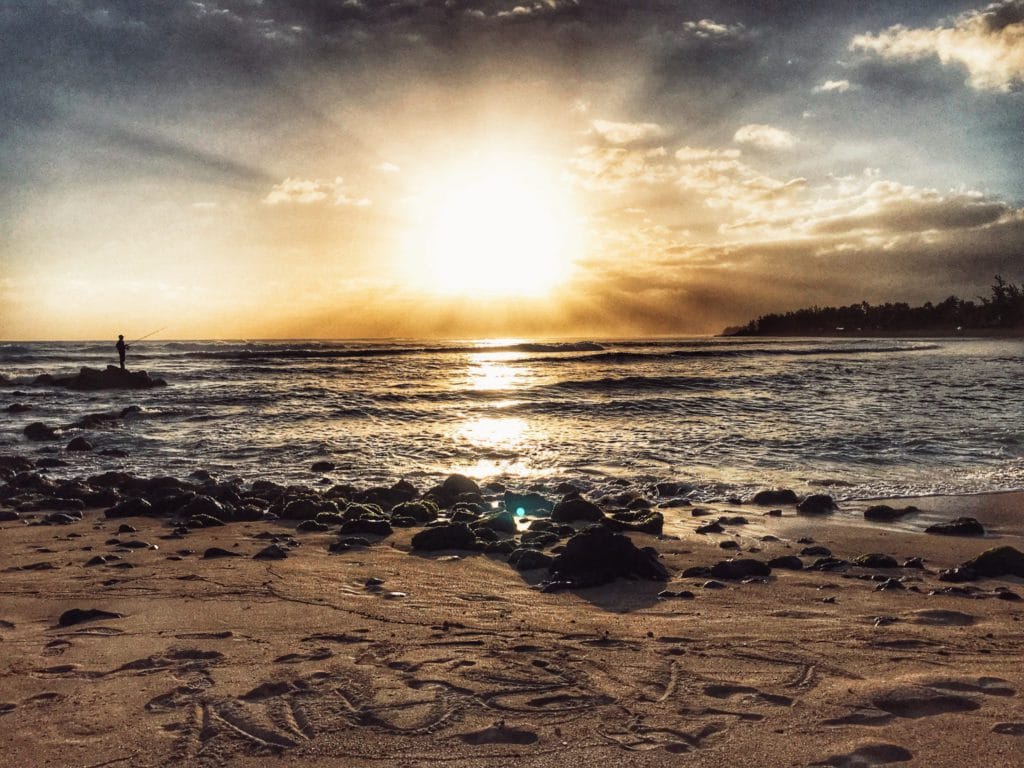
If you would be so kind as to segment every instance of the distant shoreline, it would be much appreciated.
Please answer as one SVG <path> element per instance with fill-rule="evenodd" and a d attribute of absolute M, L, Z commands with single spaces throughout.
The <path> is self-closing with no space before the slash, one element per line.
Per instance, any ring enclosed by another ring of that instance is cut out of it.
<path fill-rule="evenodd" d="M 723 332 L 715 338 L 778 338 L 782 339 L 803 338 L 867 339 L 889 338 L 910 339 L 918 338 L 959 340 L 982 339 L 1024 339 L 1024 327 L 1019 328 L 979 329 L 966 330 L 959 333 L 951 333 L 945 329 L 941 330 L 876 331 L 806 332 L 788 334 L 776 333 L 736 332 Z"/>

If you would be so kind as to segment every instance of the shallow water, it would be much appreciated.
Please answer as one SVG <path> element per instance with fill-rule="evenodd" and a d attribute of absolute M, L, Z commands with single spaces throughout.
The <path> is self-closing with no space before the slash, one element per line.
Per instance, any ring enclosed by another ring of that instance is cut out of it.
<path fill-rule="evenodd" d="M 139 342 L 129 351 L 129 366 L 168 379 L 169 387 L 145 392 L 80 393 L 31 386 L 33 376 L 116 362 L 113 342 L 0 344 L 0 370 L 14 381 L 0 387 L 0 407 L 19 401 L 35 409 L 25 414 L 0 413 L 0 452 L 31 454 L 84 433 L 97 447 L 97 453 L 63 455 L 72 464 L 54 474 L 80 475 L 111 468 L 183 476 L 200 467 L 224 475 L 309 483 L 311 462 L 328 458 L 339 466 L 330 477 L 362 484 L 405 477 L 425 481 L 455 471 L 525 486 L 577 479 L 587 486 L 621 476 L 635 482 L 670 480 L 691 483 L 695 499 L 720 498 L 768 486 L 827 487 L 837 498 L 966 493 L 1024 488 L 1024 342 L 1017 340 L 842 340 L 686 339 L 646 341 L 526 342 Z M 89 413 L 117 410 L 139 404 L 143 413 L 95 430 L 70 429 L 53 445 L 27 442 L 21 431 L 31 420 L 65 426 Z M 128 459 L 102 457 L 103 447 L 127 450 Z"/>

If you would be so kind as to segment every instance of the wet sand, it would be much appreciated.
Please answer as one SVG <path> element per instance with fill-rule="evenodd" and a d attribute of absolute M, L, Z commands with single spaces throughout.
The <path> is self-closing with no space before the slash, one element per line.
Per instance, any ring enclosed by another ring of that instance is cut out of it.
<path fill-rule="evenodd" d="M 411 528 L 340 555 L 327 552 L 335 534 L 294 532 L 294 521 L 234 523 L 167 539 L 172 527 L 163 519 L 106 520 L 98 509 L 72 525 L 30 527 L 19 521 L 0 524 L 3 599 L 0 603 L 0 724 L 5 734 L 1 765 L 475 766 L 678 765 L 701 766 L 1016 766 L 1024 746 L 1024 603 L 997 598 L 997 586 L 1024 594 L 1020 578 L 977 580 L 975 594 L 928 594 L 948 587 L 936 574 L 994 545 L 1024 546 L 1024 493 L 901 501 L 924 510 L 896 523 L 864 523 L 861 512 L 873 502 L 849 502 L 833 515 L 767 517 L 761 506 L 707 505 L 711 516 L 693 517 L 693 508 L 666 509 L 665 537 L 628 533 L 637 546 L 655 546 L 673 577 L 668 583 L 625 580 L 581 590 L 546 593 L 534 588 L 546 571 L 516 572 L 503 556 L 463 552 L 411 553 Z M 767 581 L 707 587 L 708 578 L 678 576 L 686 568 L 713 564 L 737 553 L 718 545 L 733 540 L 743 555 L 763 560 L 801 553 L 803 537 L 847 560 L 868 552 L 924 558 L 925 570 L 848 567 L 844 572 L 774 570 Z M 991 532 L 983 539 L 924 535 L 926 521 L 973 515 Z M 283 560 L 253 560 L 272 535 L 295 537 Z M 748 525 L 726 525 L 722 534 L 697 534 L 695 528 L 720 514 L 746 516 Z M 121 615 L 58 626 L 61 614 L 76 607 Z M 904 589 L 877 591 L 877 577 L 904 577 Z M 201 559 L 210 546 L 243 556 Z M 693 592 L 693 598 L 659 598 L 662 590 Z M 143 541 L 159 548 L 131 548 L 105 542 Z M 91 557 L 112 554 L 120 559 L 87 567 Z M 118 535 L 125 522 L 138 530 Z"/>

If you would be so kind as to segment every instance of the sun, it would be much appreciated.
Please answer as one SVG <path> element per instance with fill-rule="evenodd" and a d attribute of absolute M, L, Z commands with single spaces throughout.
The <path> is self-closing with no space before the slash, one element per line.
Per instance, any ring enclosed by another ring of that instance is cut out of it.
<path fill-rule="evenodd" d="M 492 297 L 543 297 L 568 279 L 579 250 L 579 220 L 572 208 L 569 192 L 559 176 L 527 157 L 497 156 L 476 156 L 452 169 L 428 186 L 418 198 L 420 211 L 419 224 L 410 243 L 411 268 L 429 291 L 445 295 Z"/>

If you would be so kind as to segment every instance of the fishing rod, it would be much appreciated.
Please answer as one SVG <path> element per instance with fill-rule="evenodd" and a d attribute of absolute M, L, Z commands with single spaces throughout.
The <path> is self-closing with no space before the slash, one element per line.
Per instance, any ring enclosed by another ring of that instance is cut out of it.
<path fill-rule="evenodd" d="M 165 330 L 166 330 L 167 326 L 149 333 L 144 336 L 129 342 L 129 344 L 134 344 L 138 342 L 146 339 L 152 336 Z"/>

